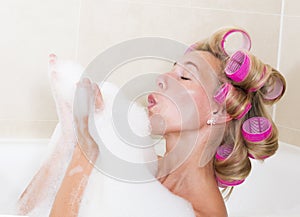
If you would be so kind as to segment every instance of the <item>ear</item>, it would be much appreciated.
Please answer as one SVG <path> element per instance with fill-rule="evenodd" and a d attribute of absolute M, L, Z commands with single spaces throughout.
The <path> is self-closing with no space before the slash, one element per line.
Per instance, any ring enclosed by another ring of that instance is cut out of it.
<path fill-rule="evenodd" d="M 219 107 L 218 109 L 213 112 L 212 118 L 214 119 L 216 125 L 217 124 L 224 124 L 232 120 L 232 118 L 227 112 L 225 108 Z"/>

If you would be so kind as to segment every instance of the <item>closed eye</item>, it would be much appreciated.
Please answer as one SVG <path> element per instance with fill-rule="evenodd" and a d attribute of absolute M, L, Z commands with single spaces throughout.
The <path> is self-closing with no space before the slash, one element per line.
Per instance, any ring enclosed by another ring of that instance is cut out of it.
<path fill-rule="evenodd" d="M 192 80 L 189 78 L 181 76 L 180 78 L 183 80 Z"/>

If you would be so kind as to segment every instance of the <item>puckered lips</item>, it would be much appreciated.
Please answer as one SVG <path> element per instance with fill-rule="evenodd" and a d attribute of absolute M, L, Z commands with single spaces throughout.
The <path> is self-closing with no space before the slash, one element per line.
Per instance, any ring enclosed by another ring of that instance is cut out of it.
<path fill-rule="evenodd" d="M 153 95 L 151 94 L 149 95 L 148 96 L 148 109 L 149 109 L 156 105 L 157 103 L 157 102 Z"/>

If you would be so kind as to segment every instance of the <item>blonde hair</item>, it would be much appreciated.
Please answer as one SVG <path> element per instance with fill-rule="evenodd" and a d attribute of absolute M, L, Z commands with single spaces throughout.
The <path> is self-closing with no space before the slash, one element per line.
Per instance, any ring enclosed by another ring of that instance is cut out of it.
<path fill-rule="evenodd" d="M 251 162 L 249 159 L 249 154 L 256 159 L 263 161 L 266 156 L 272 156 L 278 148 L 278 131 L 272 119 L 266 109 L 265 105 L 271 105 L 278 101 L 283 95 L 285 91 L 286 85 L 285 79 L 279 72 L 269 65 L 265 64 L 260 60 L 249 52 L 245 51 L 250 58 L 251 64 L 248 75 L 243 81 L 238 83 L 227 77 L 224 71 L 229 55 L 225 52 L 224 48 L 221 44 L 224 39 L 224 35 L 230 31 L 235 30 L 246 33 L 242 28 L 223 28 L 211 35 L 209 38 L 194 44 L 192 49 L 207 51 L 211 53 L 221 61 L 220 81 L 231 83 L 232 87 L 225 100 L 226 112 L 234 119 L 227 123 L 222 143 L 220 144 L 233 144 L 233 149 L 229 156 L 224 160 L 220 161 L 215 158 L 214 163 L 215 175 L 221 179 L 230 182 L 240 180 L 244 180 L 249 174 L 251 170 Z M 270 136 L 265 140 L 258 142 L 252 142 L 246 141 L 242 135 L 241 129 L 244 121 L 255 116 L 266 117 L 271 123 L 273 128 Z M 283 88 L 280 95 L 273 99 L 266 99 L 265 96 L 270 90 L 274 89 L 278 79 L 282 82 Z M 250 102 L 252 106 L 248 113 L 241 118 L 236 118 L 241 115 Z M 223 193 L 227 191 L 226 198 L 230 197 L 233 187 L 225 187 Z M 255 91 L 248 91 L 251 89 Z"/>

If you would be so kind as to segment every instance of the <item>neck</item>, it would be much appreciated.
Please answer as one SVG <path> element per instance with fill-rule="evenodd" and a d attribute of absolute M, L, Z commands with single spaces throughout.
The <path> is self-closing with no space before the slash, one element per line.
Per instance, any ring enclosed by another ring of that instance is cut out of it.
<path fill-rule="evenodd" d="M 221 195 L 216 182 L 214 173 L 213 160 L 211 159 L 201 167 L 200 164 L 201 158 L 205 158 L 207 154 L 205 150 L 212 146 L 209 139 L 210 135 L 210 127 L 205 127 L 198 130 L 169 133 L 164 136 L 166 140 L 166 153 L 163 159 L 159 163 L 158 177 L 162 184 L 166 187 L 173 193 L 186 199 L 191 203 L 197 216 L 206 216 L 216 212 L 220 214 L 219 216 L 226 216 L 226 210 L 223 199 Z M 225 215 L 221 215 L 222 212 Z"/>
<path fill-rule="evenodd" d="M 164 170 L 163 172 L 167 174 L 180 168 L 182 169 L 189 168 L 198 168 L 201 159 L 206 153 L 206 148 L 209 142 L 208 138 L 210 134 L 210 128 L 206 126 L 202 128 L 194 130 L 173 132 L 164 135 L 166 142 L 166 152 L 163 158 L 160 163 L 160 170 Z"/>

